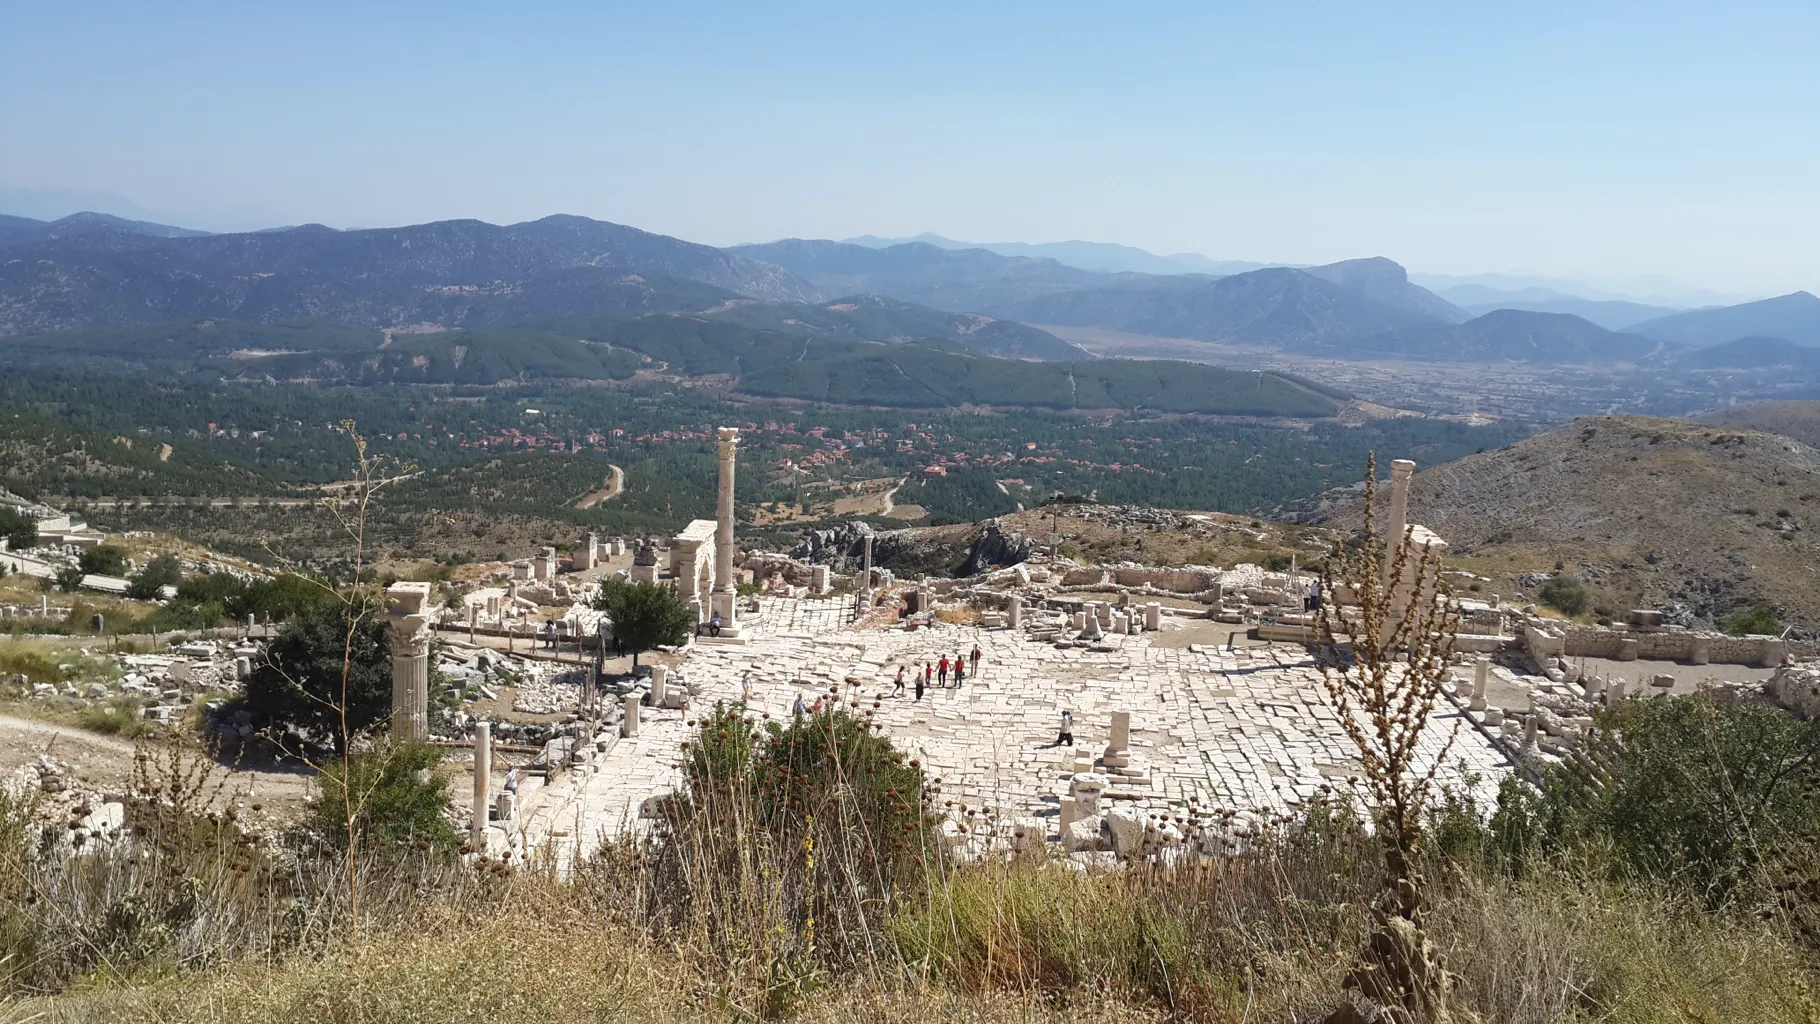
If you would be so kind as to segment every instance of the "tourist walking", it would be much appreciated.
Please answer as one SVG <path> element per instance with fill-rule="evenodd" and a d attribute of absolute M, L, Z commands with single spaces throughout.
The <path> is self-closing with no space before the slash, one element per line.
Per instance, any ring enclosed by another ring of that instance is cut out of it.
<path fill-rule="evenodd" d="M 944 689 L 947 685 L 947 680 L 949 669 L 949 660 L 946 655 L 943 655 L 938 662 L 938 682 Z"/>
<path fill-rule="evenodd" d="M 897 671 L 894 682 L 894 687 L 892 693 L 894 697 L 902 693 L 905 688 L 905 668 L 901 665 Z"/>
<path fill-rule="evenodd" d="M 794 718 L 799 719 L 804 716 L 806 708 L 802 695 L 798 692 L 793 703 L 792 712 Z"/>
<path fill-rule="evenodd" d="M 976 643 L 971 652 L 971 673 L 977 677 L 978 673 L 978 666 L 982 656 L 982 652 Z"/>
<path fill-rule="evenodd" d="M 918 701 L 922 700 L 924 695 L 926 682 L 928 677 L 926 671 L 923 673 L 919 673 L 915 680 L 914 695 L 914 700 Z"/>
<path fill-rule="evenodd" d="M 1074 738 L 1072 732 L 1072 716 L 1070 710 L 1065 709 L 1061 710 L 1061 723 L 1056 745 L 1066 744 L 1072 747 L 1074 743 Z"/>
<path fill-rule="evenodd" d="M 741 683 L 742 697 L 742 703 L 750 704 L 752 686 L 750 678 L 750 670 L 746 670 L 742 675 Z"/>
<path fill-rule="evenodd" d="M 962 658 L 957 657 L 954 664 L 954 686 L 958 689 L 964 681 L 965 677 L 965 664 Z"/>

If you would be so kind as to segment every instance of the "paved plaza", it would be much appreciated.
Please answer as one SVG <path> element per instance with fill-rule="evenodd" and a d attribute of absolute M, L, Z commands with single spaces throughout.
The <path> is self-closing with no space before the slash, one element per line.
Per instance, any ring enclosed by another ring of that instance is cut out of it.
<path fill-rule="evenodd" d="M 1072 772 L 1074 749 L 1055 745 L 1062 708 L 1073 712 L 1075 747 L 1096 756 L 1106 745 L 1113 711 L 1130 711 L 1132 765 L 1147 770 L 1144 781 L 1115 779 L 1113 788 L 1149 811 L 1197 800 L 1220 808 L 1292 810 L 1326 784 L 1357 774 L 1352 745 L 1339 726 L 1307 648 L 1290 643 L 1248 647 L 1166 646 L 1169 636 L 1187 624 L 1165 616 L 1161 633 L 1107 636 L 1098 651 L 1031 641 L 1020 631 L 939 624 L 915 630 L 851 627 L 849 606 L 838 600 L 765 598 L 757 615 L 742 620 L 749 641 L 742 645 L 695 645 L 679 667 L 697 696 L 691 712 L 643 708 L 638 737 L 622 740 L 589 775 L 571 774 L 544 793 L 522 827 L 561 862 L 634 819 L 644 799 L 677 786 L 679 745 L 690 733 L 686 718 L 718 701 L 740 701 L 742 676 L 750 671 L 753 713 L 787 718 L 799 694 L 809 703 L 835 687 L 867 708 L 882 694 L 878 716 L 894 743 L 942 780 L 945 800 L 996 808 L 1002 817 L 1053 817 Z M 1457 787 L 1474 778 L 1481 796 L 1489 796 L 1510 765 L 1506 757 L 1450 705 L 1442 706 L 1423 744 L 1429 764 L 1459 727 L 1441 777 Z M 983 655 L 979 672 L 959 688 L 931 689 L 917 702 L 910 687 L 892 696 L 895 671 L 970 652 L 977 643 Z"/>

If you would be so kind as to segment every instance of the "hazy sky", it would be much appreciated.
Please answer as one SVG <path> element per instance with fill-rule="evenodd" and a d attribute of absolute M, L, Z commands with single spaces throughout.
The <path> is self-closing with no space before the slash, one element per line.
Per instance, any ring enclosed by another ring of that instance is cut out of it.
<path fill-rule="evenodd" d="M 1085 238 L 1234 259 L 1312 263 L 1382 253 L 1421 271 L 1662 274 L 1707 287 L 1763 294 L 1820 284 L 1820 3 L 1462 3 L 916 4 L 434 3 L 187 4 L 12 0 L 0 31 L 0 197 L 57 189 L 112 193 L 193 226 L 225 229 L 311 221 L 368 227 L 464 216 L 502 223 L 569 211 L 712 243 L 929 231 L 982 241 Z"/>

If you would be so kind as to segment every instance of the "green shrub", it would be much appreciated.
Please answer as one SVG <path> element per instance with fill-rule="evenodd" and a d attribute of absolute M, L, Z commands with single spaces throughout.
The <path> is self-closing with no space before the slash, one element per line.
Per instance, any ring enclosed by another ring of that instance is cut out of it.
<path fill-rule="evenodd" d="M 78 720 L 81 727 L 89 731 L 129 739 L 136 739 L 155 731 L 155 726 L 143 716 L 142 706 L 136 698 L 120 694 L 99 705 L 93 705 L 82 710 Z"/>
<path fill-rule="evenodd" d="M 1737 613 L 1729 617 L 1723 625 L 1724 632 L 1734 636 L 1759 635 L 1779 635 L 1784 627 L 1778 618 L 1774 607 L 1767 603 L 1757 603 L 1747 611 Z"/>
<path fill-rule="evenodd" d="M 1785 880 L 1785 870 L 1820 843 L 1820 722 L 1801 722 L 1775 707 L 1752 703 L 1731 704 L 1700 694 L 1673 698 L 1627 700 L 1602 713 L 1586 742 L 1586 757 L 1566 760 L 1545 770 L 1539 790 L 1502 806 L 1493 820 L 1502 848 L 1515 852 L 1528 845 L 1559 854 L 1593 858 L 1617 874 L 1675 881 L 1711 898 L 1772 889 Z"/>
<path fill-rule="evenodd" d="M 127 553 L 124 548 L 111 544 L 104 544 L 83 551 L 79 556 L 79 566 L 83 573 L 116 576 L 125 576 L 127 567 Z"/>
<path fill-rule="evenodd" d="M 1592 599 L 1588 590 L 1577 578 L 1570 575 L 1556 574 L 1539 588 L 1538 597 L 1543 604 L 1554 608 L 1569 616 L 1577 616 L 1583 614 L 1591 607 Z"/>
<path fill-rule="evenodd" d="M 380 846 L 447 854 L 459 848 L 459 838 L 448 817 L 450 802 L 440 749 L 427 743 L 394 743 L 383 741 L 351 755 L 346 766 L 338 759 L 325 764 L 316 784 L 316 798 L 311 804 L 306 823 L 307 831 L 330 847 L 346 848 L 348 815 L 352 811 L 355 834 L 362 847 Z"/>
<path fill-rule="evenodd" d="M 164 586 L 178 587 L 184 580 L 179 562 L 175 555 L 163 554 L 152 559 L 130 578 L 128 596 L 141 600 L 150 600 L 158 598 Z"/>

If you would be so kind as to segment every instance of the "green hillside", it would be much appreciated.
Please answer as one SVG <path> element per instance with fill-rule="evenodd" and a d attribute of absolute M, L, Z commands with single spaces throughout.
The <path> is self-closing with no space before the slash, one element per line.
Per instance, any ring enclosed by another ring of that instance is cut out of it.
<path fill-rule="evenodd" d="M 702 315 L 666 314 L 633 318 L 562 320 L 536 328 L 508 327 L 389 335 L 317 323 L 266 325 L 211 321 L 23 336 L 0 341 L 0 363 L 87 373 L 133 371 L 157 377 L 291 381 L 360 385 L 406 384 L 483 385 L 544 380 L 624 380 L 647 368 L 690 379 L 720 374 L 738 379 L 734 389 L 750 395 L 871 406 L 930 408 L 978 405 L 1268 416 L 1319 417 L 1333 415 L 1344 396 L 1286 376 L 1167 361 L 1104 360 L 1044 362 L 997 358 L 940 339 L 891 343 L 753 326 Z M 902 314 L 884 306 L 884 317 Z"/>

